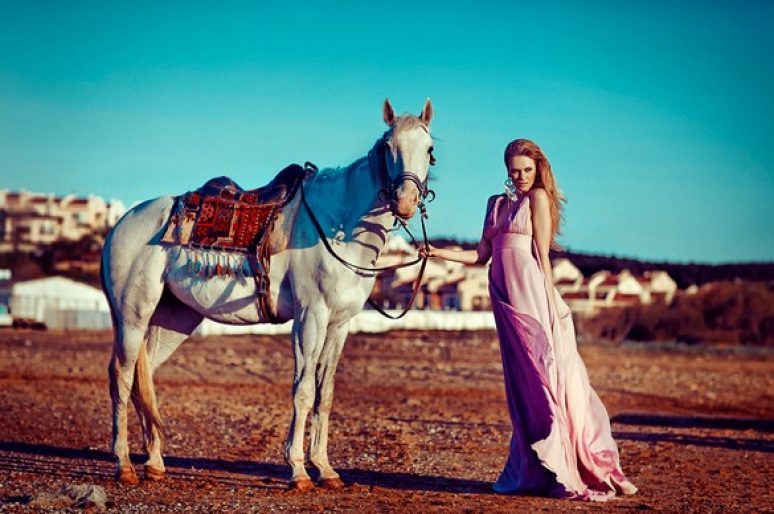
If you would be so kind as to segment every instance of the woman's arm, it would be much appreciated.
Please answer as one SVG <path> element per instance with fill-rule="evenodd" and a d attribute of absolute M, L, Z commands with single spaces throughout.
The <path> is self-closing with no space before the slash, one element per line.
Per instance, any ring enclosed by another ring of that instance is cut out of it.
<path fill-rule="evenodd" d="M 545 284 L 548 295 L 548 299 L 551 304 L 551 310 L 556 313 L 556 307 L 554 293 L 552 266 L 549 256 L 550 247 L 552 239 L 552 222 L 550 212 L 549 198 L 546 192 L 541 188 L 536 188 L 530 194 L 530 205 L 532 213 L 533 235 L 537 248 L 538 258 L 545 277 Z"/>
<path fill-rule="evenodd" d="M 482 235 L 476 250 L 463 250 L 441 249 L 430 246 L 429 257 L 458 262 L 465 264 L 485 264 L 489 261 L 492 252 L 491 243 L 484 235 L 488 218 L 497 196 L 491 196 L 488 202 Z M 420 255 L 425 254 L 424 249 L 420 249 Z"/>
<path fill-rule="evenodd" d="M 476 250 L 457 250 L 442 248 L 437 248 L 430 246 L 430 250 L 429 257 L 435 258 L 468 264 L 485 264 L 491 255 L 491 247 L 488 240 L 482 238 Z"/>

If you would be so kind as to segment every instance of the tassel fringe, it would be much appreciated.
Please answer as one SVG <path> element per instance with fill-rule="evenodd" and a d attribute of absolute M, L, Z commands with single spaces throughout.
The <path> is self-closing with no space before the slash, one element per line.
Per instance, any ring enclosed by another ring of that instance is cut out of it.
<path fill-rule="evenodd" d="M 189 274 L 203 279 L 222 278 L 242 279 L 253 275 L 246 254 L 239 252 L 229 252 L 210 249 L 187 247 L 180 250 L 184 252 L 186 261 L 186 270 Z"/>

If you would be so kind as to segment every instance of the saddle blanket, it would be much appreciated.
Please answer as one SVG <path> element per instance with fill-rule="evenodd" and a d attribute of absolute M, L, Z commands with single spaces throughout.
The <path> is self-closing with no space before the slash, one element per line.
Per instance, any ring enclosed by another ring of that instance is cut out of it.
<path fill-rule="evenodd" d="M 227 176 L 212 179 L 196 190 L 178 197 L 160 242 L 178 246 L 187 255 L 187 268 L 189 272 L 203 278 L 219 276 L 232 277 L 252 276 L 255 281 L 259 307 L 264 320 L 274 322 L 276 318 L 268 297 L 270 254 L 278 249 L 271 248 L 269 243 L 274 224 L 283 209 L 291 200 L 307 175 L 316 171 L 316 167 L 308 163 L 304 166 L 293 164 L 280 171 L 267 186 L 245 191 Z"/>
<path fill-rule="evenodd" d="M 273 323 L 280 322 L 269 294 L 269 278 L 270 256 L 273 251 L 281 251 L 270 247 L 270 237 L 275 222 L 283 209 L 293 198 L 302 181 L 318 168 L 309 163 L 302 166 L 293 164 L 280 171 L 267 186 L 250 190 L 244 190 L 228 177 L 218 177 L 207 182 L 201 188 L 178 197 L 160 242 L 178 246 L 187 257 L 188 272 L 203 278 L 220 277 L 242 278 L 249 274 L 255 282 L 257 307 L 261 320 Z"/>
<path fill-rule="evenodd" d="M 161 241 L 165 243 L 226 251 L 239 251 L 246 252 L 255 246 L 271 223 L 278 206 L 274 204 L 256 204 L 257 196 L 249 193 L 239 194 L 225 186 L 216 196 L 206 195 L 199 190 L 191 192 L 179 197 Z"/>

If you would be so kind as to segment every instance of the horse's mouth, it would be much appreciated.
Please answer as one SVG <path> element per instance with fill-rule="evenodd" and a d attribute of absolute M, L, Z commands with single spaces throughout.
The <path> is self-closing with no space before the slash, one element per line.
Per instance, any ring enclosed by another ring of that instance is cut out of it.
<path fill-rule="evenodd" d="M 393 215 L 397 218 L 405 222 L 407 222 L 415 216 L 417 210 L 416 206 L 411 212 L 410 214 L 406 215 L 400 213 L 395 209 L 393 209 Z"/>

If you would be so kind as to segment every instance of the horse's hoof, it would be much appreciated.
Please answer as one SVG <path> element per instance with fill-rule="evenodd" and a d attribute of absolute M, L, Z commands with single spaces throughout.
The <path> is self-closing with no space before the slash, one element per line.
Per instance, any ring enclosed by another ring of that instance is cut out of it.
<path fill-rule="evenodd" d="M 289 484 L 288 490 L 292 492 L 302 493 L 310 491 L 314 488 L 314 483 L 308 478 L 304 478 L 306 479 L 302 479 L 291 481 Z"/>
<path fill-rule="evenodd" d="M 324 478 L 320 479 L 319 484 L 321 488 L 332 490 L 336 490 L 344 488 L 345 486 L 344 482 L 338 477 L 334 478 Z"/>
<path fill-rule="evenodd" d="M 139 484 L 139 479 L 133 468 L 124 468 L 116 473 L 116 480 L 124 485 L 134 486 Z"/>
<path fill-rule="evenodd" d="M 156 467 L 150 466 L 145 466 L 144 471 L 145 475 L 145 479 L 149 481 L 160 481 L 164 478 L 165 474 L 165 470 Z"/>

